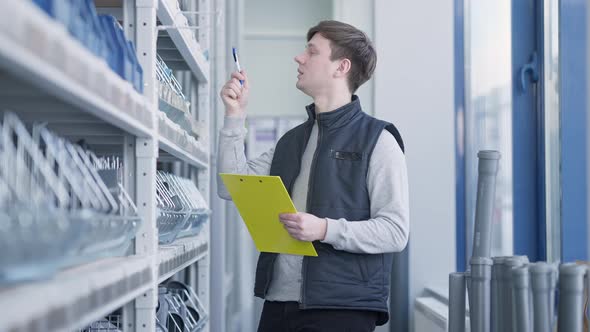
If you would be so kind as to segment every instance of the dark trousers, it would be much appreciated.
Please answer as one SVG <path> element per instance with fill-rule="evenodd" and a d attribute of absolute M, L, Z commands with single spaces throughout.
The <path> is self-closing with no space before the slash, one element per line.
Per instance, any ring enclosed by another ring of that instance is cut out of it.
<path fill-rule="evenodd" d="M 305 310 L 299 309 L 299 303 L 295 302 L 277 302 L 265 301 L 258 328 L 258 332 L 365 332 L 374 331 L 378 313 L 373 311 L 353 310 L 323 309 L 309 309 Z"/>

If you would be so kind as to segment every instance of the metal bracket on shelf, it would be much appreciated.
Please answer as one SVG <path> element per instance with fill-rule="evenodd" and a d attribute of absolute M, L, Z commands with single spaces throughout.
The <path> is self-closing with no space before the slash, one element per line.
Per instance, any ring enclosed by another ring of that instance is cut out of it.
<path fill-rule="evenodd" d="M 156 27 L 156 30 L 160 31 L 169 30 L 179 30 L 183 29 L 190 30 L 198 30 L 202 28 L 209 28 L 212 26 L 202 26 L 204 27 L 198 26 L 189 26 L 191 25 L 183 26 L 171 25 L 167 26 L 163 25 L 160 25 Z"/>
<path fill-rule="evenodd" d="M 215 23 L 215 27 L 220 26 L 223 15 L 223 11 L 219 10 L 214 10 L 216 11 L 181 11 L 175 15 L 181 14 L 194 15 L 199 15 L 206 16 L 210 14 L 211 17 L 214 17 Z"/>
<path fill-rule="evenodd" d="M 157 143 L 155 139 L 147 138 L 136 138 L 136 156 L 139 158 L 157 158 L 158 154 L 158 147 Z"/>
<path fill-rule="evenodd" d="M 135 246 L 136 254 L 149 255 L 152 261 L 152 269 L 153 287 L 140 296 L 135 301 L 135 331 L 155 331 L 155 321 L 153 317 L 157 302 L 157 294 L 154 289 L 157 289 L 157 266 L 156 261 L 158 246 L 157 242 L 158 235 L 156 227 L 155 212 L 155 197 L 156 191 L 155 187 L 156 165 L 156 161 L 158 150 L 157 141 L 153 139 L 136 138 L 135 151 L 137 159 L 136 166 L 136 203 L 140 214 L 146 219 L 137 236 Z"/>
<path fill-rule="evenodd" d="M 173 29 L 179 29 L 198 30 L 206 28 L 210 29 L 217 26 L 221 23 L 221 20 L 223 13 L 220 9 L 216 11 L 180 11 L 175 14 L 175 19 L 180 15 L 186 15 L 184 14 L 193 15 L 200 15 L 204 16 L 209 14 L 213 14 L 210 16 L 215 16 L 215 25 L 207 25 L 203 26 L 195 25 L 180 26 L 174 25 L 161 25 L 156 27 L 158 31 Z"/>
<path fill-rule="evenodd" d="M 158 7 L 158 0 L 136 0 L 136 7 L 141 8 L 154 8 L 154 9 Z"/>

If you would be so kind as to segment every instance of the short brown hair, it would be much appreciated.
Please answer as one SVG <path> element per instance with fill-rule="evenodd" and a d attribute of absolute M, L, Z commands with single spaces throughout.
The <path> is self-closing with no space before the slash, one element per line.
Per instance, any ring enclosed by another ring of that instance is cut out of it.
<path fill-rule="evenodd" d="M 349 87 L 352 93 L 353 93 L 363 84 L 370 79 L 376 67 L 377 57 L 374 47 L 371 41 L 365 33 L 351 25 L 342 22 L 331 20 L 320 21 L 316 26 L 309 29 L 307 36 L 308 43 L 317 32 L 325 38 L 330 40 L 331 50 L 331 60 L 346 58 L 351 61 L 351 67 L 348 78 Z"/>

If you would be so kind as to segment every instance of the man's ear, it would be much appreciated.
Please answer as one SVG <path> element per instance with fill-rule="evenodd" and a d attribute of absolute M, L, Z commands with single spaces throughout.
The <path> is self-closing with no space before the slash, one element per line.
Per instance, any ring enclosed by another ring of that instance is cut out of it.
<path fill-rule="evenodd" d="M 351 62 L 349 59 L 345 58 L 341 60 L 340 59 L 340 63 L 337 69 L 336 73 L 337 77 L 341 77 L 347 75 L 349 72 L 351 68 Z"/>

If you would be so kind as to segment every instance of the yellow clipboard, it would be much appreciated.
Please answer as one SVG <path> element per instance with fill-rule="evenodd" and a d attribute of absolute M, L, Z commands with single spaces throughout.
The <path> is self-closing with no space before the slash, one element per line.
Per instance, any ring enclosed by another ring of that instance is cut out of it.
<path fill-rule="evenodd" d="M 279 213 L 297 213 L 296 209 L 280 177 L 276 176 L 259 176 L 232 174 L 221 173 L 219 174 L 239 211 L 258 250 L 262 252 L 267 252 L 311 256 L 318 256 L 311 242 L 298 241 L 290 236 L 279 219 Z"/>

